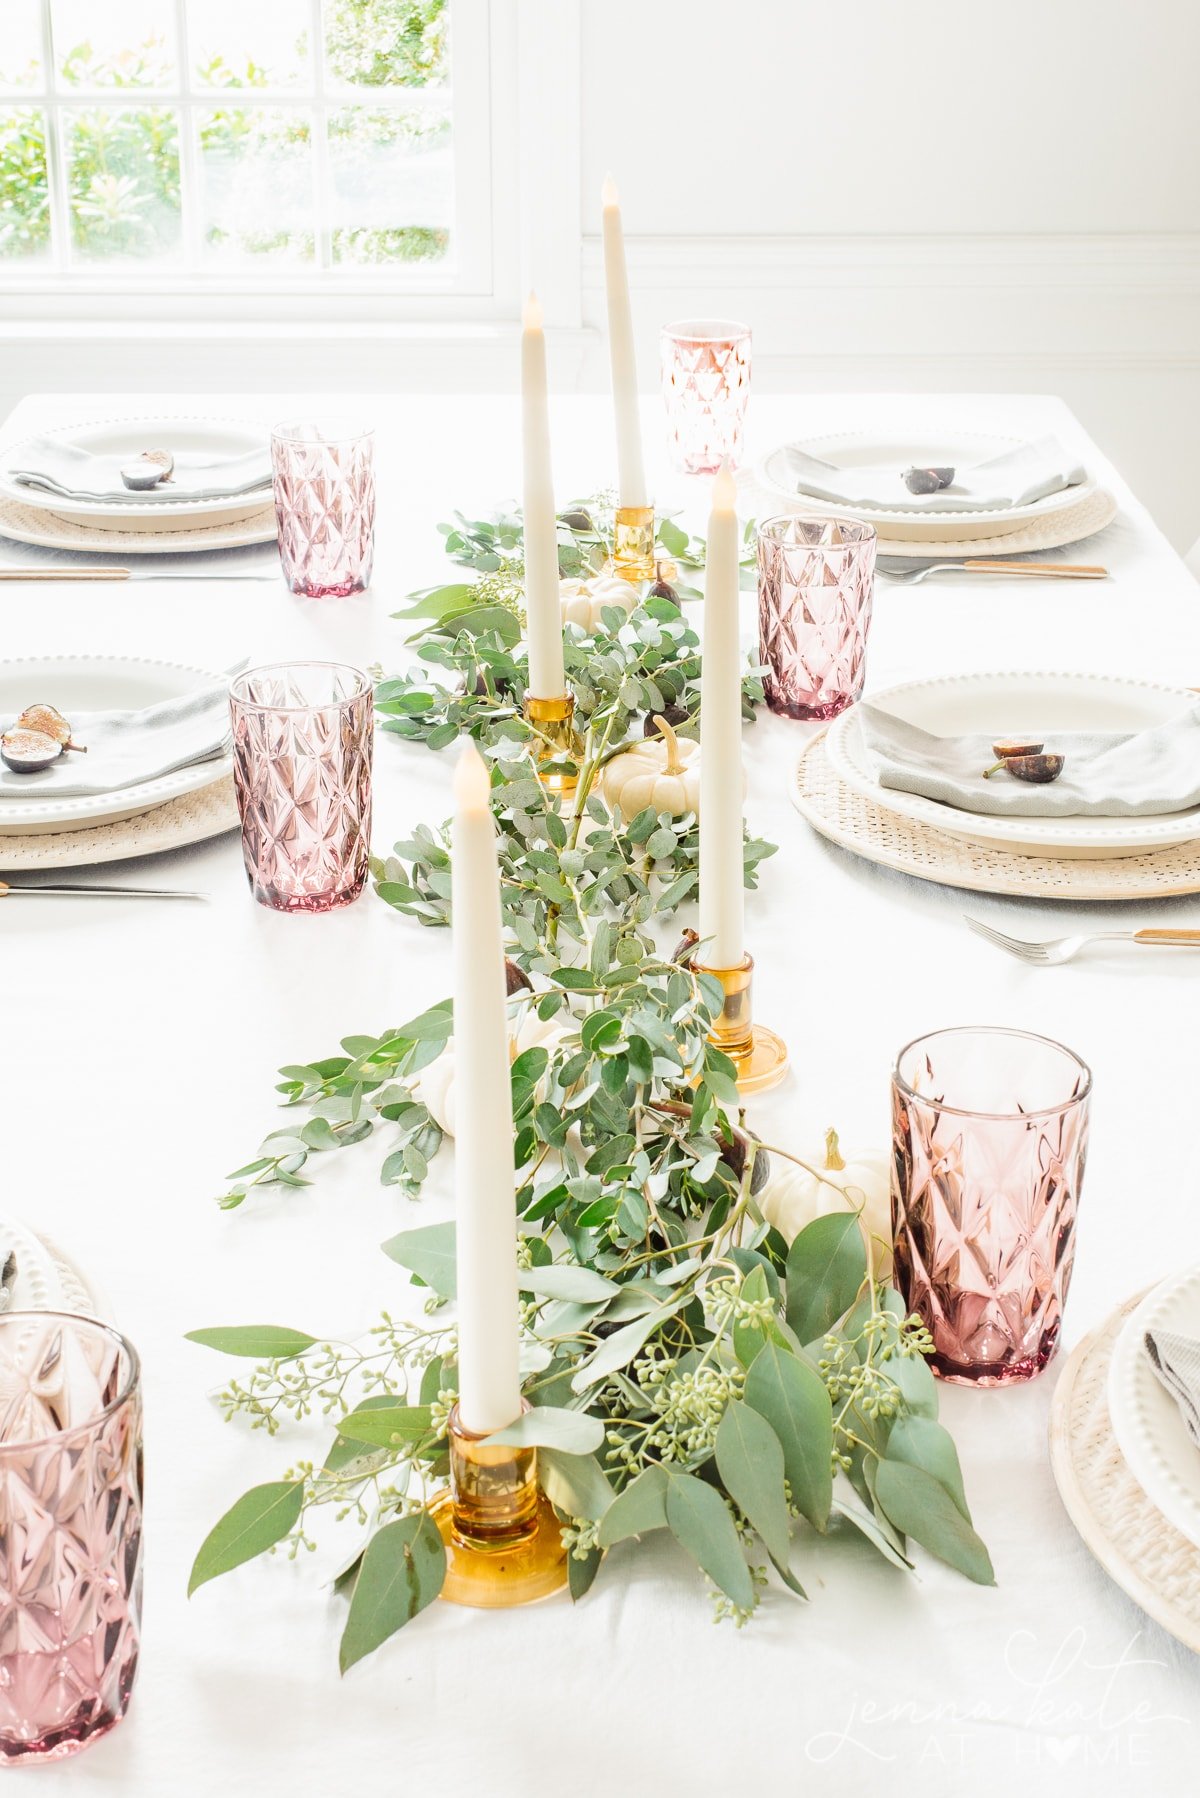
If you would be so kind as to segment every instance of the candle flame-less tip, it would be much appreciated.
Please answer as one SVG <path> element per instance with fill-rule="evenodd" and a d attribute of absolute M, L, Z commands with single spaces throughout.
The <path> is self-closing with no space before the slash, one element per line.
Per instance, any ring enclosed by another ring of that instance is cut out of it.
<path fill-rule="evenodd" d="M 711 493 L 711 503 L 713 511 L 736 511 L 736 485 L 729 461 L 724 459 L 713 481 Z"/>
<path fill-rule="evenodd" d="M 618 189 L 611 174 L 607 174 L 602 185 L 602 204 L 604 208 L 616 207 L 619 202 Z"/>
<path fill-rule="evenodd" d="M 463 746 L 454 774 L 453 789 L 456 811 L 460 813 L 473 813 L 486 812 L 488 808 L 490 781 L 487 766 L 473 743 L 468 740 Z"/>
<path fill-rule="evenodd" d="M 544 321 L 544 315 L 542 306 L 535 292 L 531 290 L 524 304 L 522 312 L 522 325 L 525 330 L 541 329 Z"/>

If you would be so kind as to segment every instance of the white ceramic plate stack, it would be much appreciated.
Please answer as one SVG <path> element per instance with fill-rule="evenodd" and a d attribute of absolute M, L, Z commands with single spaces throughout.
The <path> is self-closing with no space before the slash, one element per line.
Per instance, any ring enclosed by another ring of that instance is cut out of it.
<path fill-rule="evenodd" d="M 1050 1432 L 1052 1467 L 1064 1504 L 1086 1545 L 1121 1587 L 1177 1638 L 1200 1652 L 1200 1447 L 1190 1440 L 1177 1404 L 1156 1378 L 1142 1345 L 1147 1329 L 1164 1329 L 1200 1338 L 1200 1267 L 1164 1281 L 1146 1296 L 1125 1303 L 1075 1349 L 1059 1378 L 1053 1401 Z"/>
<path fill-rule="evenodd" d="M 1068 732 L 1133 732 L 1159 725 L 1197 701 L 1192 690 L 1130 678 L 1059 672 L 961 675 L 913 682 L 868 695 L 872 704 L 937 737 L 980 733 L 998 738 L 1030 733 L 1052 746 L 1056 735 Z M 966 841 L 1019 855 L 1101 861 L 1140 856 L 1200 839 L 1200 808 L 1148 817 L 1002 817 L 964 811 L 930 799 L 880 787 L 864 746 L 857 707 L 848 710 L 831 725 L 824 744 L 832 770 L 849 788 L 882 809 Z"/>
<path fill-rule="evenodd" d="M 963 469 L 1020 447 L 1018 438 L 951 429 L 935 438 L 860 432 L 799 439 L 770 451 L 757 465 L 752 482 L 757 491 L 746 495 L 762 517 L 766 510 L 787 510 L 810 516 L 842 515 L 875 525 L 881 553 L 925 559 L 932 553 L 947 558 L 1024 555 L 1077 542 L 1104 528 L 1117 513 L 1116 501 L 1090 475 L 1081 483 L 1024 506 L 939 511 L 935 506 L 863 507 L 817 499 L 798 493 L 787 460 L 789 450 L 799 450 L 841 468 L 895 466 L 898 475 L 907 468 L 950 465 Z"/>
<path fill-rule="evenodd" d="M 11 471 L 29 465 L 27 438 L 0 453 L 0 535 L 40 546 L 121 556 L 237 548 L 274 539 L 276 530 L 273 502 L 269 489 L 246 495 L 193 500 L 159 498 L 143 501 L 72 500 L 16 483 Z M 158 415 L 139 418 L 124 418 L 62 428 L 40 434 L 93 453 L 111 453 L 132 459 L 148 448 L 198 452 L 215 459 L 238 457 L 265 445 L 266 427 L 248 421 Z"/>
<path fill-rule="evenodd" d="M 105 794 L 55 798 L 52 787 L 31 789 L 29 794 L 0 795 L 0 872 L 26 868 L 52 868 L 103 862 L 163 851 L 216 835 L 237 826 L 231 779 L 231 756 L 227 754 Z M 42 702 L 53 704 L 70 720 L 72 712 L 141 709 L 211 685 L 222 676 L 194 666 L 115 656 L 21 658 L 0 663 L 0 728 L 7 728 L 27 705 Z"/>

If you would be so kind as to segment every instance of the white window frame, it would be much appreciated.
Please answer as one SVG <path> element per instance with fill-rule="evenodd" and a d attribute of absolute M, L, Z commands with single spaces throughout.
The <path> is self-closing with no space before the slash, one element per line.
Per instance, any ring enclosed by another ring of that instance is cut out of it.
<path fill-rule="evenodd" d="M 503 0 L 452 0 L 450 93 L 455 164 L 455 203 L 449 255 L 446 262 L 305 270 L 200 268 L 199 178 L 196 115 L 233 99 L 236 90 L 190 88 L 187 72 L 191 66 L 186 0 L 162 0 L 172 11 L 181 71 L 177 88 L 104 89 L 93 92 L 55 91 L 49 0 L 40 0 L 45 84 L 42 92 L 8 96 L 9 104 L 41 111 L 46 121 L 47 158 L 54 224 L 50 260 L 30 269 L 0 267 L 0 300 L 6 313 L 22 300 L 50 300 L 52 313 L 68 317 L 86 302 L 98 302 L 101 316 L 118 316 L 124 307 L 137 314 L 149 300 L 217 300 L 217 313 L 235 317 L 238 301 L 269 295 L 282 301 L 334 301 L 343 296 L 464 300 L 488 298 L 495 292 L 496 268 L 492 197 L 495 183 L 493 19 Z M 179 112 L 183 242 L 193 268 L 139 268 L 127 261 L 111 266 L 70 260 L 66 115 L 88 107 L 139 107 L 167 105 Z M 258 88 L 245 92 L 246 104 L 306 110 L 359 104 L 406 110 L 442 101 L 444 89 L 328 87 L 321 30 L 321 0 L 308 0 L 314 49 L 313 86 L 307 90 Z M 318 202 L 328 180 L 324 133 L 313 132 L 314 184 Z"/>

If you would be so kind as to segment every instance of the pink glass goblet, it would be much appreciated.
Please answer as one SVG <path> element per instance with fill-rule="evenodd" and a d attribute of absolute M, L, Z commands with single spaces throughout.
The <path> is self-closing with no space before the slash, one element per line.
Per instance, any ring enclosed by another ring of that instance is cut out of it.
<path fill-rule="evenodd" d="M 751 371 L 751 333 L 748 326 L 734 321 L 696 319 L 664 326 L 660 340 L 662 389 L 667 418 L 669 443 L 675 467 L 688 474 L 716 473 L 724 459 L 735 467 L 742 459 L 744 422 L 749 395 Z"/>
<path fill-rule="evenodd" d="M 877 534 L 872 526 L 857 521 L 784 515 L 766 519 L 758 529 L 759 654 L 766 667 L 763 690 L 770 709 L 796 719 L 833 719 L 860 697 L 864 683 L 867 640 L 871 618 Z"/>
<path fill-rule="evenodd" d="M 230 692 L 235 790 L 241 823 L 244 860 L 252 891 L 260 902 L 281 911 L 324 912 L 349 903 L 360 895 L 367 879 L 370 841 L 373 732 L 373 691 L 368 675 L 355 668 L 329 662 L 266 665 L 236 677 Z"/>
<path fill-rule="evenodd" d="M 991 1387 L 1028 1380 L 1041 1371 L 1055 1352 L 1074 1259 L 1076 1214 L 1086 1161 L 1091 1074 L 1074 1052 L 1048 1039 L 1014 1030 L 981 1027 L 943 1030 L 910 1043 L 898 1056 L 892 1080 L 894 1281 L 910 1309 L 921 1317 L 935 1341 L 931 1365 L 942 1378 Z"/>
<path fill-rule="evenodd" d="M 0 1765 L 63 1759 L 109 1732 L 126 1714 L 138 1662 L 142 1587 L 142 1420 L 138 1355 L 124 1338 L 96 1320 L 56 1312 L 23 1311 L 0 1314 Z"/>
<path fill-rule="evenodd" d="M 373 432 L 353 423 L 295 421 L 278 424 L 272 429 L 271 448 L 279 548 L 284 576 L 292 592 L 307 597 L 344 596 L 363 591 L 369 583 L 373 558 L 375 495 Z"/>

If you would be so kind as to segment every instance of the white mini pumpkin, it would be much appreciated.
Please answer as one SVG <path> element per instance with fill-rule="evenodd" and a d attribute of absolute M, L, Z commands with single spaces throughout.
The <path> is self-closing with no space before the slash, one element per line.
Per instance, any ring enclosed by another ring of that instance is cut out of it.
<path fill-rule="evenodd" d="M 449 1136 L 455 1135 L 455 1051 L 452 1043 L 420 1074 L 419 1095 L 433 1120 Z M 557 1043 L 566 1033 L 566 1028 L 558 1018 L 541 1019 L 534 1008 L 528 1007 L 516 1032 L 510 1034 L 510 1059 L 514 1060 L 528 1049 L 541 1046 L 552 1052 Z"/>
<path fill-rule="evenodd" d="M 587 579 L 568 578 L 560 580 L 560 604 L 563 623 L 576 624 L 591 636 L 604 629 L 603 611 L 611 607 L 620 610 L 623 616 L 628 616 L 638 602 L 638 588 L 620 578 L 609 574 L 601 574 Z"/>
<path fill-rule="evenodd" d="M 858 1152 L 848 1157 L 842 1155 L 836 1130 L 829 1129 L 821 1149 L 801 1155 L 807 1168 L 776 1154 L 771 1157 L 771 1176 L 757 1199 L 764 1217 L 790 1243 L 813 1219 L 845 1209 L 859 1210 L 871 1247 L 873 1272 L 877 1280 L 887 1279 L 891 1268 L 890 1157 L 883 1151 Z M 808 1168 L 819 1170 L 820 1178 Z"/>
<path fill-rule="evenodd" d="M 691 739 L 679 739 L 670 725 L 660 716 L 654 719 L 662 735 L 637 742 L 605 765 L 601 777 L 602 796 L 611 808 L 619 806 L 626 822 L 648 806 L 672 816 L 698 811 L 700 783 L 700 745 Z"/>

